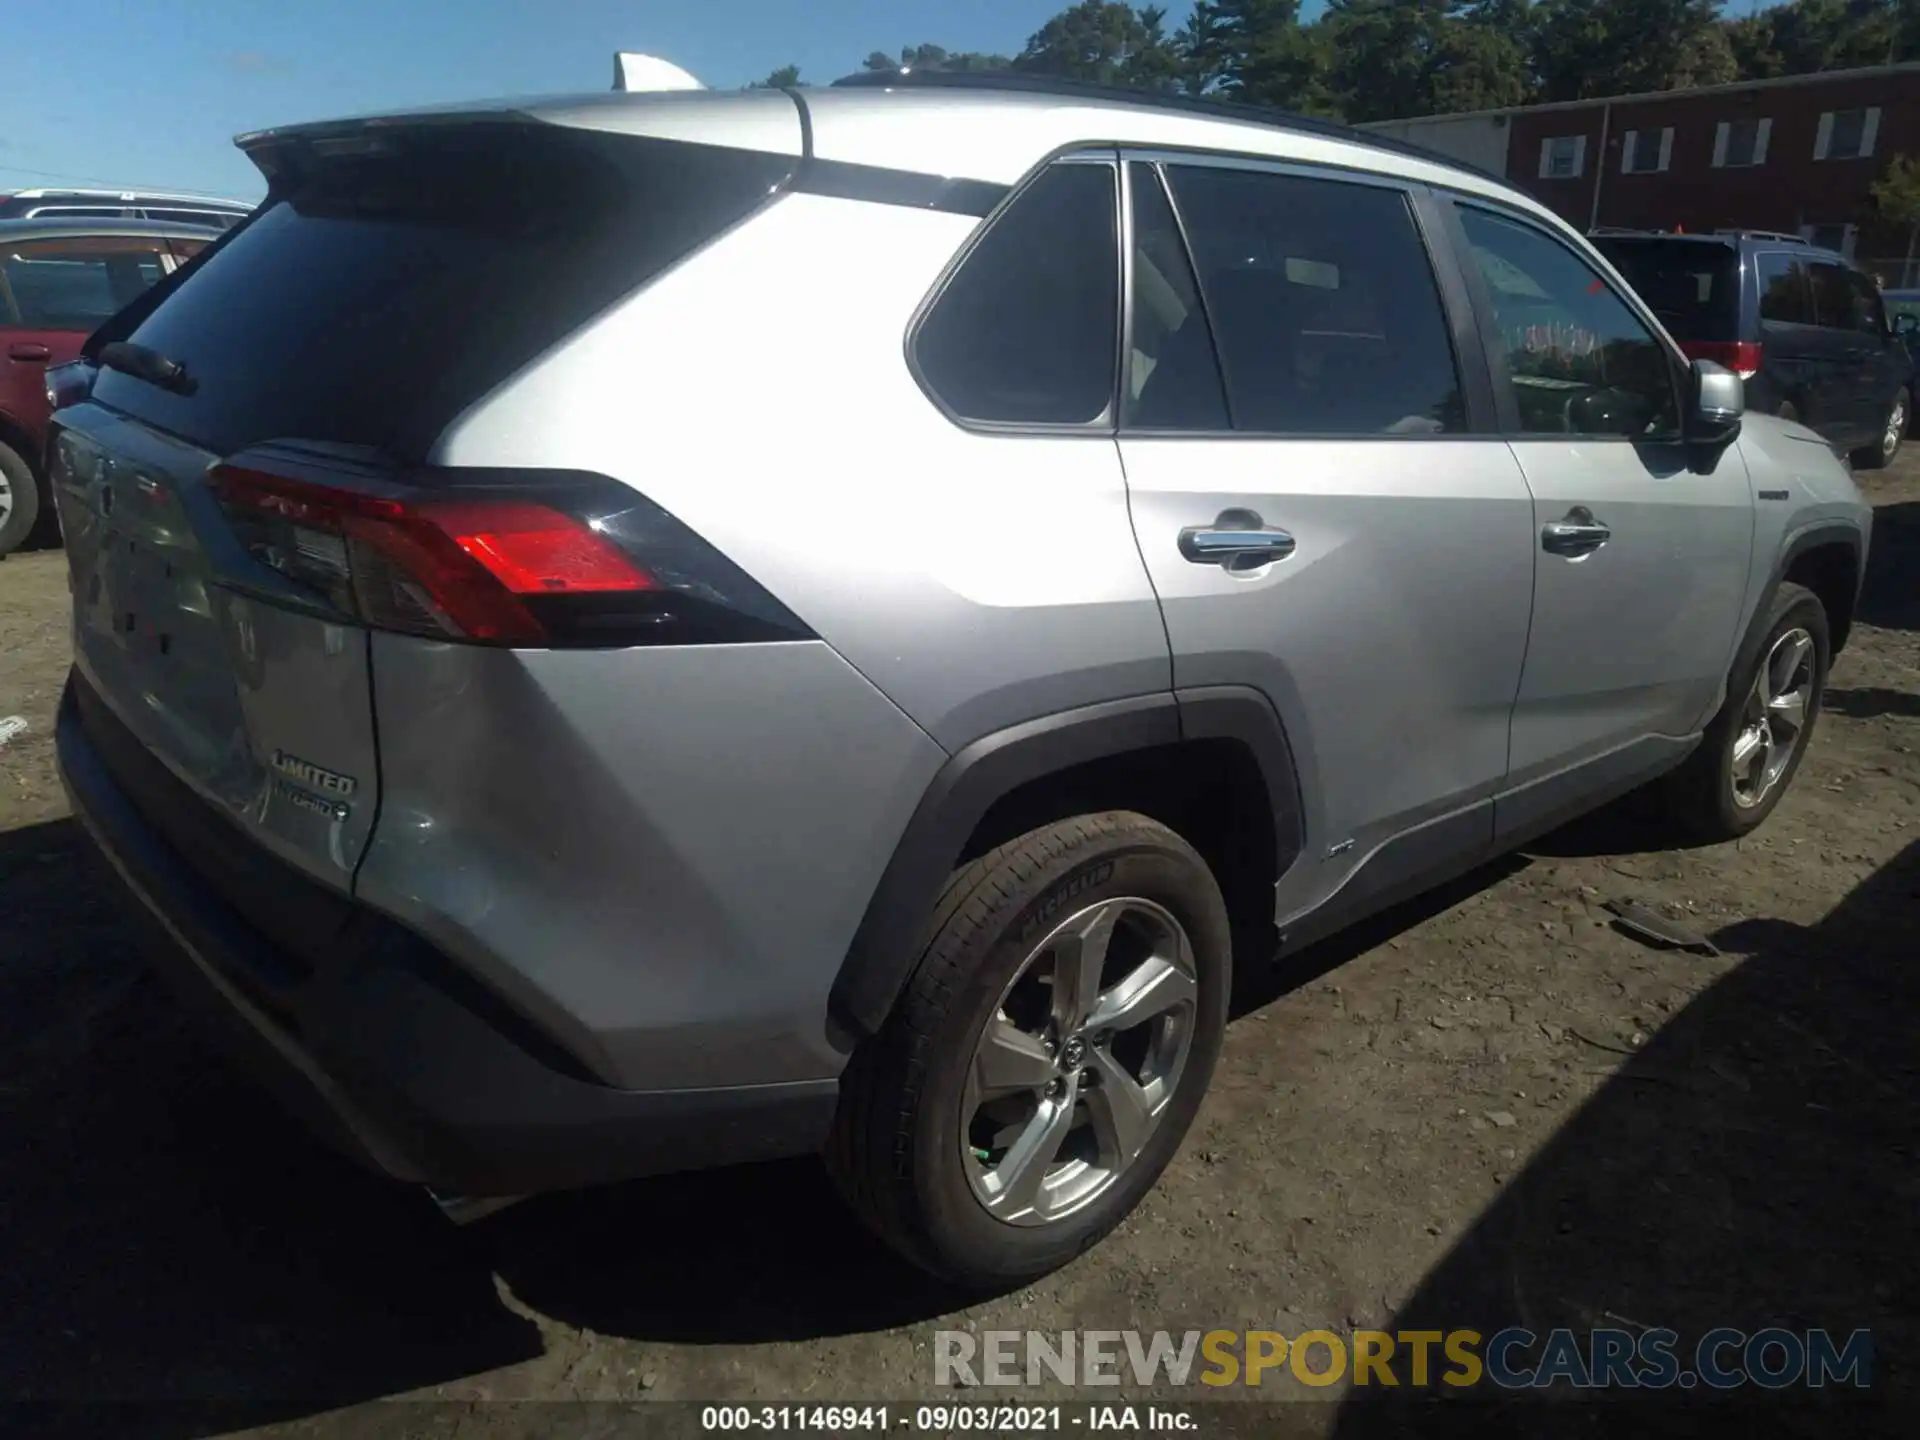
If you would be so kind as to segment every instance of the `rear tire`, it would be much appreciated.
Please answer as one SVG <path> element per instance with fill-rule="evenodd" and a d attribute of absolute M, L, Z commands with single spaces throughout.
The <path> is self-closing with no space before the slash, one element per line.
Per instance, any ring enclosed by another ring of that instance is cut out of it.
<path fill-rule="evenodd" d="M 1896 395 L 1889 409 L 1879 443 L 1853 451 L 1851 459 L 1856 469 L 1880 469 L 1891 463 L 1901 447 L 1911 419 L 1911 395 L 1904 386 Z"/>
<path fill-rule="evenodd" d="M 1755 657 L 1730 678 L 1726 698 L 1697 749 L 1666 783 L 1672 816 L 1695 838 L 1709 842 L 1736 839 L 1763 824 L 1788 789 L 1808 748 L 1821 708 L 1831 651 L 1826 611 L 1817 597 L 1801 585 L 1782 583 L 1770 608 L 1764 639 Z"/>
<path fill-rule="evenodd" d="M 1223 1039 L 1231 981 L 1230 925 L 1218 886 L 1202 858 L 1173 831 L 1136 813 L 1108 812 L 1047 825 L 999 847 L 952 874 L 934 908 L 920 961 L 886 1024 L 857 1050 L 846 1071 L 827 1163 L 840 1190 L 871 1230 L 909 1261 L 943 1280 L 974 1290 L 1000 1290 L 1043 1276 L 1090 1248 L 1132 1211 L 1173 1157 L 1205 1093 Z M 1073 957 L 1097 955 L 1101 964 L 1076 970 Z"/>
<path fill-rule="evenodd" d="M 25 543 L 34 530 L 41 510 L 37 479 L 27 461 L 12 448 L 0 442 L 0 557 L 6 556 Z"/>

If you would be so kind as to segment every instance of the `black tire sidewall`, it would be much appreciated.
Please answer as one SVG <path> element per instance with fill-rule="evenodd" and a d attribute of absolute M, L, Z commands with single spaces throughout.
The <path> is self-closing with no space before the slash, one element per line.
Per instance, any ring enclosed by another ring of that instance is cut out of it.
<path fill-rule="evenodd" d="M 1831 642 L 1825 610 L 1816 597 L 1797 586 L 1782 591 L 1774 600 L 1766 633 L 1755 657 L 1737 678 L 1737 689 L 1732 689 L 1714 735 L 1714 797 L 1722 827 L 1732 834 L 1746 834 L 1764 822 L 1789 790 L 1810 747 L 1822 708 L 1827 676 L 1831 661 Z M 1806 628 L 1814 641 L 1815 657 L 1814 685 L 1804 726 L 1791 761 L 1770 794 L 1759 805 L 1749 808 L 1736 805 L 1732 795 L 1731 754 L 1747 699 L 1763 665 L 1781 636 L 1793 628 Z"/>
<path fill-rule="evenodd" d="M 1129 837 L 1072 854 L 1068 862 L 1041 876 L 1038 890 L 975 956 L 935 1033 L 932 1058 L 918 1098 L 913 1150 L 914 1187 L 930 1243 L 949 1271 L 983 1283 L 1014 1281 L 1057 1268 L 1098 1241 L 1138 1204 L 1176 1153 L 1206 1092 L 1223 1039 L 1231 987 L 1230 932 L 1218 888 L 1200 858 L 1185 848 Z M 1086 907 L 1118 896 L 1136 896 L 1164 906 L 1186 930 L 1194 951 L 1198 992 L 1191 1050 L 1174 1096 L 1143 1152 L 1113 1186 L 1084 1209 L 1056 1224 L 1026 1228 L 1000 1221 L 984 1210 L 967 1180 L 960 1143 L 959 1112 L 966 1073 L 983 1029 L 1020 964 L 1051 926 Z"/>
<path fill-rule="evenodd" d="M 28 462 L 9 446 L 0 442 L 0 471 L 4 471 L 13 495 L 12 507 L 4 521 L 0 523 L 0 557 L 9 554 L 23 546 L 35 531 L 40 512 L 38 480 Z"/>

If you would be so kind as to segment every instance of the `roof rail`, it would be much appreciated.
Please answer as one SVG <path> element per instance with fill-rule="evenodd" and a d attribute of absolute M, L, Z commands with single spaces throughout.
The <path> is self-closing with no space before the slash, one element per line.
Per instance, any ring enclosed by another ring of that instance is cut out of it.
<path fill-rule="evenodd" d="M 1723 228 L 1714 230 L 1713 234 L 1733 237 L 1777 241 L 1800 245 L 1810 245 L 1810 241 L 1798 234 L 1768 230 L 1740 228 Z"/>
<path fill-rule="evenodd" d="M 952 71 L 903 67 L 896 69 L 860 71 L 833 82 L 833 88 L 919 88 L 1009 92 L 1083 99 L 1175 113 L 1192 114 L 1334 139 L 1427 162 L 1510 186 L 1508 178 L 1433 149 L 1317 117 L 1300 115 L 1269 107 L 1233 102 L 1210 97 L 1098 84 L 1018 71 Z"/>

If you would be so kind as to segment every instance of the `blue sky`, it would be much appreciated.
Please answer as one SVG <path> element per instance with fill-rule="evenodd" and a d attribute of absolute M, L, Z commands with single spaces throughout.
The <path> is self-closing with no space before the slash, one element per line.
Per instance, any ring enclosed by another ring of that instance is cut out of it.
<path fill-rule="evenodd" d="M 717 88 L 745 84 L 786 63 L 798 63 L 807 81 L 824 82 L 856 69 L 870 51 L 926 42 L 957 50 L 1016 50 L 1064 0 L 328 0 L 312 5 L 287 0 L 1 0 L 0 191 L 84 180 L 256 196 L 262 189 L 255 172 L 229 143 L 236 133 L 285 122 L 463 99 L 608 88 L 616 49 L 638 50 L 672 59 Z M 1167 0 L 1176 23 L 1190 6 Z"/>

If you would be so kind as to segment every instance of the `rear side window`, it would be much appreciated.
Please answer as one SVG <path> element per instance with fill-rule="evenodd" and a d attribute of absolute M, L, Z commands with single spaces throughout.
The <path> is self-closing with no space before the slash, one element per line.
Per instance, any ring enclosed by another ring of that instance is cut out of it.
<path fill-rule="evenodd" d="M 1672 241 L 1601 241 L 1596 245 L 1677 341 L 1730 341 L 1738 338 L 1738 256 L 1732 246 L 1706 242 Z"/>
<path fill-rule="evenodd" d="M 1355 183 L 1205 166 L 1172 165 L 1165 170 L 1186 231 L 1222 358 L 1236 429 L 1270 433 L 1363 435 L 1436 433 L 1466 429 L 1463 397 L 1437 283 L 1403 192 Z"/>
<path fill-rule="evenodd" d="M 1779 253 L 1763 253 L 1757 256 L 1760 316 L 1764 322 L 1810 325 L 1814 323 L 1811 289 L 1806 267 L 1799 258 Z"/>
<path fill-rule="evenodd" d="M 185 365 L 196 393 L 180 395 L 111 370 L 101 373 L 93 395 L 102 402 L 224 455 L 273 438 L 375 447 L 403 459 L 420 459 L 442 429 L 473 401 L 640 284 L 754 209 L 791 171 L 789 157 L 547 126 L 476 124 L 391 132 L 350 153 L 319 160 L 285 157 L 263 210 L 193 271 L 126 337 Z"/>
<path fill-rule="evenodd" d="M 1108 162 L 1062 161 L 1043 172 L 994 220 L 948 282 L 917 330 L 913 352 L 924 382 L 956 416 L 979 423 L 1079 424 L 1100 420 L 1111 404 L 1117 358 L 1119 272 L 1116 167 Z"/>
<path fill-rule="evenodd" d="M 1878 288 L 1870 277 L 1858 271 L 1846 270 L 1844 275 L 1851 299 L 1850 317 L 1852 328 L 1864 333 L 1874 335 L 1884 334 L 1886 327 L 1885 312 Z"/>
<path fill-rule="evenodd" d="M 134 237 L 100 237 L 17 242 L 0 249 L 0 315 L 25 328 L 89 333 L 160 278 L 165 242 Z"/>

